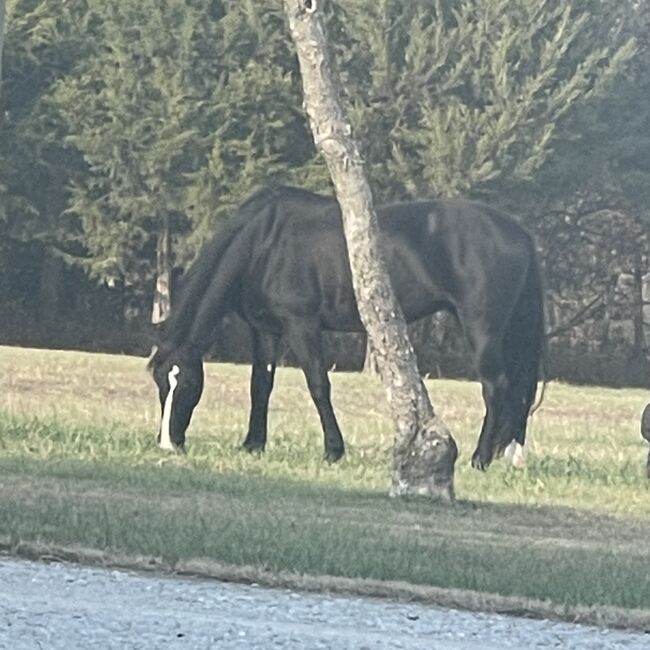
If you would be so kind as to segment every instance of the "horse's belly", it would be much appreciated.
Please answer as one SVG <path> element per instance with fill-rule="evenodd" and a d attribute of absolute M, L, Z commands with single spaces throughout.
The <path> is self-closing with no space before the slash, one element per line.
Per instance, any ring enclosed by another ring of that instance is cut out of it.
<path fill-rule="evenodd" d="M 448 310 L 453 311 L 453 304 L 446 295 L 439 292 L 420 292 L 412 291 L 408 293 L 397 290 L 396 295 L 405 320 L 410 323 L 431 315 L 442 310 Z M 321 320 L 324 328 L 332 331 L 351 332 L 363 332 L 364 328 L 361 321 L 354 296 L 351 294 L 344 300 L 325 302 L 321 310 Z"/>
<path fill-rule="evenodd" d="M 351 287 L 346 283 L 335 288 L 331 287 L 327 290 L 321 291 L 321 302 L 319 308 L 319 315 L 323 328 L 333 331 L 350 332 L 354 332 L 363 331 L 364 329 L 360 319 L 355 298 Z"/>

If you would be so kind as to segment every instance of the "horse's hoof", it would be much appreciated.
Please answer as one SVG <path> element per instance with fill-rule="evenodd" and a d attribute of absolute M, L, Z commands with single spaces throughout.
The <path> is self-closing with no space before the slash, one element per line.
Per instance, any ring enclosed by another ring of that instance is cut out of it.
<path fill-rule="evenodd" d="M 485 458 L 483 458 L 479 452 L 475 452 L 471 460 L 471 466 L 475 469 L 483 472 L 486 471 L 491 461 Z"/>
<path fill-rule="evenodd" d="M 338 461 L 344 456 L 345 450 L 343 448 L 335 450 L 329 450 L 325 452 L 324 459 L 325 461 L 330 464 L 336 463 Z"/>
<path fill-rule="evenodd" d="M 240 448 L 245 451 L 252 455 L 261 455 L 264 451 L 266 445 L 261 445 L 253 443 L 247 442 L 243 442 Z"/>
<path fill-rule="evenodd" d="M 155 439 L 155 443 L 157 448 L 163 451 L 172 452 L 186 455 L 187 451 L 184 443 L 180 444 L 177 444 L 170 441 L 168 446 L 161 446 L 161 438 L 158 434 Z"/>

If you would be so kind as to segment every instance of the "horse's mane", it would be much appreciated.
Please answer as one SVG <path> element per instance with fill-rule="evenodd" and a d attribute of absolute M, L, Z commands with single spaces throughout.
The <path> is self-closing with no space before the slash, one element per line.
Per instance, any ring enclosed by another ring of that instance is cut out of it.
<path fill-rule="evenodd" d="M 178 298 L 174 302 L 169 317 L 160 325 L 160 347 L 175 347 L 183 339 L 190 327 L 197 307 L 200 302 L 224 252 L 236 236 L 257 213 L 264 206 L 273 198 L 277 188 L 269 186 L 258 190 L 239 206 L 235 215 L 224 223 L 210 240 L 202 248 L 197 257 L 181 280 L 178 292 Z"/>
<path fill-rule="evenodd" d="M 235 214 L 221 226 L 216 234 L 203 247 L 197 257 L 181 280 L 177 299 L 173 305 L 169 316 L 161 325 L 159 331 L 159 353 L 154 354 L 149 363 L 150 368 L 158 357 L 166 356 L 166 352 L 180 345 L 190 329 L 198 307 L 202 300 L 223 254 L 242 230 L 264 210 L 284 199 L 305 201 L 311 203 L 332 202 L 332 198 L 292 186 L 276 185 L 269 184 L 257 190 L 239 206 Z"/>

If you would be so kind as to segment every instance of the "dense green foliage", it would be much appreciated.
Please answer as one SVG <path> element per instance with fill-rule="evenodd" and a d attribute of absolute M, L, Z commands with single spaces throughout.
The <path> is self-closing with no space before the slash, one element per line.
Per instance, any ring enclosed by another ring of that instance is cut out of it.
<path fill-rule="evenodd" d="M 10 264 L 12 242 L 28 242 L 36 258 L 55 256 L 81 268 L 93 278 L 150 298 L 158 234 L 166 228 L 172 235 L 174 265 L 184 267 L 202 243 L 255 186 L 273 179 L 328 190 L 329 176 L 315 151 L 301 108 L 301 86 L 280 0 L 266 2 L 219 0 L 8 0 L 0 116 L 0 263 Z M 650 153 L 648 5 L 631 0 L 568 0 L 531 3 L 526 0 L 362 0 L 352 3 L 334 0 L 326 4 L 329 30 L 353 123 L 379 200 L 395 200 L 420 195 L 469 196 L 510 208 L 536 233 L 548 259 L 548 285 L 560 325 L 593 300 L 585 287 L 594 286 L 610 317 L 617 318 L 614 298 L 605 305 L 612 277 L 647 268 L 648 164 Z M 627 256 L 584 256 L 585 266 L 574 266 L 583 246 L 600 249 L 616 235 Z M 598 222 L 598 236 L 585 242 L 584 214 Z"/>

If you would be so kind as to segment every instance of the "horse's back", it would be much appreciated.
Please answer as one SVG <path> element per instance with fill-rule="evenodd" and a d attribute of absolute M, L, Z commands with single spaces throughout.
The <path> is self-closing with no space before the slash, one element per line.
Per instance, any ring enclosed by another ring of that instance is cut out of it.
<path fill-rule="evenodd" d="M 380 215 L 390 262 L 392 282 L 397 293 L 406 304 L 405 311 L 409 312 L 408 297 L 412 299 L 414 311 L 422 311 L 425 303 L 444 304 L 456 310 L 470 301 L 488 303 L 508 302 L 516 299 L 529 265 L 534 262 L 534 253 L 530 236 L 510 218 L 482 204 L 465 201 L 435 200 L 398 204 L 381 209 Z"/>
<path fill-rule="evenodd" d="M 414 320 L 446 307 L 454 311 L 463 300 L 494 300 L 493 295 L 516 293 L 530 262 L 531 239 L 514 221 L 486 206 L 474 202 L 434 200 L 394 204 L 377 208 L 377 213 L 393 287 L 407 319 Z M 260 220 L 257 237 L 251 253 L 251 270 L 248 281 L 259 285 L 248 294 L 253 296 L 259 312 L 281 312 L 318 316 L 325 328 L 337 330 L 359 330 L 361 326 L 354 297 L 340 210 L 335 199 L 292 188 L 276 193 L 274 203 Z"/>

